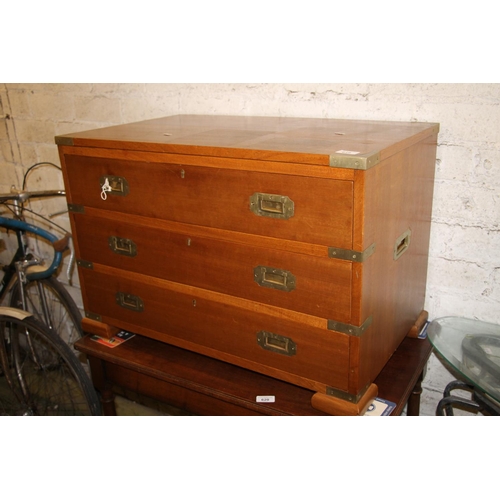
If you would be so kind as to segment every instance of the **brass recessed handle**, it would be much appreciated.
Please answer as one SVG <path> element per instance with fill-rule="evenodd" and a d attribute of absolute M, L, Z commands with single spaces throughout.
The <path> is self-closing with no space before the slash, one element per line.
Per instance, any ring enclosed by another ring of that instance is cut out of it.
<path fill-rule="evenodd" d="M 132 240 L 115 236 L 109 236 L 108 240 L 108 244 L 110 248 L 114 253 L 131 257 L 135 257 L 137 254 L 137 246 Z"/>
<path fill-rule="evenodd" d="M 250 208 L 253 213 L 259 216 L 282 219 L 288 219 L 294 216 L 294 202 L 287 196 L 275 194 L 259 193 L 254 193 L 250 198 Z"/>
<path fill-rule="evenodd" d="M 291 338 L 265 331 L 261 331 L 257 333 L 257 342 L 263 349 L 271 351 L 280 354 L 291 356 L 295 355 L 297 351 L 297 347 L 295 343 Z"/>
<path fill-rule="evenodd" d="M 258 266 L 254 268 L 254 281 L 261 286 L 289 292 L 295 289 L 296 283 L 296 278 L 290 271 L 279 269 L 263 266 Z"/>
<path fill-rule="evenodd" d="M 137 296 L 130 294 L 122 292 L 116 292 L 116 301 L 119 306 L 133 311 L 140 312 L 144 311 L 144 304 L 141 298 Z"/>
<path fill-rule="evenodd" d="M 129 194 L 129 185 L 126 179 L 120 176 L 105 175 L 100 177 L 101 194 L 105 196 L 103 196 L 103 201 L 108 193 L 112 195 L 125 196 Z"/>

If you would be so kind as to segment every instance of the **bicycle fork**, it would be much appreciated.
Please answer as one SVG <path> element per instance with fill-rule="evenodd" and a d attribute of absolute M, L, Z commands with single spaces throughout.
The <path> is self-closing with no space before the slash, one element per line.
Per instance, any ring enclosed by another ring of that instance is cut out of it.
<path fill-rule="evenodd" d="M 29 312 L 27 301 L 27 295 L 25 290 L 25 286 L 28 281 L 26 277 L 26 269 L 31 266 L 38 265 L 40 262 L 36 259 L 16 262 L 16 271 L 18 279 L 22 310 Z M 52 322 L 48 312 L 48 309 L 45 294 L 44 295 L 42 285 L 38 282 L 36 282 L 40 298 L 40 301 L 46 325 L 52 330 L 53 328 Z M 28 329 L 25 333 L 27 343 L 33 360 L 39 367 L 41 364 L 31 340 Z M 25 392 L 24 384 L 22 382 L 22 377 L 20 373 L 17 374 L 23 388 L 23 392 Z"/>
<path fill-rule="evenodd" d="M 31 266 L 40 264 L 39 260 L 35 259 L 16 262 L 16 271 L 18 279 L 22 309 L 28 312 L 36 313 L 43 318 L 43 321 L 51 331 L 55 326 L 50 311 L 49 306 L 42 282 L 38 280 L 33 281 L 37 288 L 38 294 L 39 304 L 35 304 L 32 300 L 33 311 L 28 308 L 28 295 L 25 290 L 25 287 L 29 280 L 26 275 L 26 270 Z"/>

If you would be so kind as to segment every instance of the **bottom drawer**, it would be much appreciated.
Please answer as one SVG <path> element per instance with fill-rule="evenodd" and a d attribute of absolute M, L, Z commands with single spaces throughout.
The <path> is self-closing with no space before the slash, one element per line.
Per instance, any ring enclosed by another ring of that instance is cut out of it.
<path fill-rule="evenodd" d="M 347 392 L 349 369 L 349 336 L 326 329 L 326 322 L 321 319 L 220 294 L 102 266 L 96 264 L 93 269 L 80 268 L 86 311 L 100 316 L 104 323 L 126 329 L 194 351 L 198 352 L 296 384 L 315 390 L 324 390 L 326 385 Z"/>

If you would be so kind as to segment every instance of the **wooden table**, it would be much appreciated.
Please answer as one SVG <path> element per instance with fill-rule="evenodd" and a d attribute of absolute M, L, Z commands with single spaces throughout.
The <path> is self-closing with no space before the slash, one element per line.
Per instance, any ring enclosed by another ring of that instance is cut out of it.
<path fill-rule="evenodd" d="M 94 386 L 100 392 L 104 415 L 116 415 L 113 396 L 118 388 L 124 388 L 175 407 L 188 414 L 203 415 L 327 415 L 311 406 L 310 401 L 314 391 L 293 385 L 201 355 L 138 335 L 113 349 L 91 340 L 89 335 L 76 342 L 75 347 L 89 358 Z M 421 383 L 432 347 L 427 339 L 406 338 L 384 368 L 375 381 L 379 397 L 397 403 L 391 415 L 400 415 L 408 402 L 407 414 L 413 416 L 419 415 Z M 257 403 L 255 398 L 259 396 L 275 395 L 275 403 Z"/>

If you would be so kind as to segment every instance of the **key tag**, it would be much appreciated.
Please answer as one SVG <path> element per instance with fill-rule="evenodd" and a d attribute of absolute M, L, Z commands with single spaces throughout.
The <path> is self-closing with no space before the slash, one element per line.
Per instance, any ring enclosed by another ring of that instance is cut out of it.
<path fill-rule="evenodd" d="M 108 178 L 106 178 L 104 183 L 102 186 L 101 195 L 101 199 L 104 201 L 106 201 L 107 197 L 107 192 L 111 192 L 111 187 L 110 187 Z"/>

